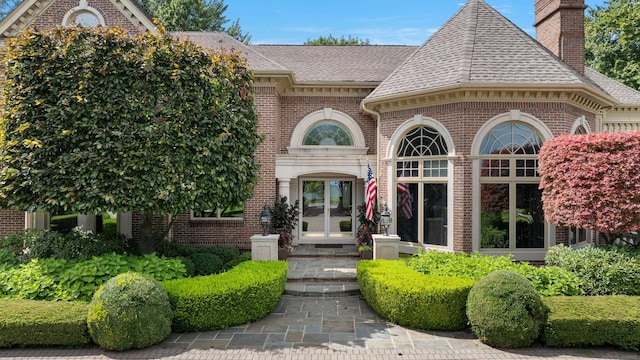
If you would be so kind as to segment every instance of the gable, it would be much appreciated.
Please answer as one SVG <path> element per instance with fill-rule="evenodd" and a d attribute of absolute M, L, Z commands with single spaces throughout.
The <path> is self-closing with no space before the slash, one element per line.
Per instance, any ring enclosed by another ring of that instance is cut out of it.
<path fill-rule="evenodd" d="M 39 29 L 46 29 L 68 24 L 75 17 L 80 14 L 88 15 L 92 18 L 100 19 L 104 26 L 109 27 L 120 26 L 133 35 L 139 34 L 147 31 L 156 32 L 155 25 L 148 14 L 132 0 L 25 0 L 20 4 L 0 23 L 0 36 L 4 38 L 16 37 L 23 29 L 34 26 Z"/>

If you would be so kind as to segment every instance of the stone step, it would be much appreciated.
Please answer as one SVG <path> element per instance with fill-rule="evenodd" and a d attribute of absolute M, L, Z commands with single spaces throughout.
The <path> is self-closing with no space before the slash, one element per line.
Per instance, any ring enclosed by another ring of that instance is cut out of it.
<path fill-rule="evenodd" d="M 302 282 L 287 282 L 285 289 L 285 294 L 293 296 L 321 298 L 332 298 L 353 296 L 361 293 L 357 282 L 352 282 L 341 283 L 335 282 L 312 282 L 308 283 Z"/>
<path fill-rule="evenodd" d="M 315 245 L 303 244 L 302 245 L 294 246 L 292 251 L 289 255 L 290 258 L 335 258 L 354 257 L 358 257 L 359 253 L 357 247 L 354 245 L 337 245 L 325 244 L 327 245 L 319 244 Z"/>
<path fill-rule="evenodd" d="M 288 261 L 288 280 L 305 281 L 313 282 L 322 281 L 352 281 L 356 279 L 356 265 L 358 260 L 354 258 L 330 259 L 320 258 L 306 259 L 290 258 Z"/>

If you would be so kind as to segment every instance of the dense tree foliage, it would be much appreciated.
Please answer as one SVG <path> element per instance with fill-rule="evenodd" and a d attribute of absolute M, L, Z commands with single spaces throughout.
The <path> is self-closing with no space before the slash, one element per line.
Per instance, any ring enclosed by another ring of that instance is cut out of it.
<path fill-rule="evenodd" d="M 251 37 L 247 34 L 242 32 L 238 19 L 229 26 L 225 27 L 229 20 L 223 15 L 229 5 L 224 4 L 224 0 L 140 0 L 140 4 L 149 11 L 151 15 L 159 20 L 168 31 L 202 31 L 225 32 L 242 42 L 249 44 Z"/>
<path fill-rule="evenodd" d="M 321 36 L 312 40 L 310 39 L 305 42 L 304 41 L 304 45 L 370 45 L 369 39 L 361 39 L 357 37 L 347 36 L 349 37 L 342 36 L 338 38 L 333 36 L 331 34 L 327 37 Z"/>
<path fill-rule="evenodd" d="M 640 0 L 607 0 L 604 5 L 589 9 L 585 24 L 586 47 L 586 64 L 596 70 L 633 88 L 640 90 Z"/>
<path fill-rule="evenodd" d="M 542 146 L 539 159 L 540 163 L 538 170 L 542 178 L 540 186 L 543 190 L 542 194 L 545 217 L 548 222 L 562 225 L 595 230 L 609 235 L 610 241 L 623 234 L 640 229 L 640 142 L 640 132 L 619 132 L 582 135 L 561 135 L 547 142 Z"/>
<path fill-rule="evenodd" d="M 241 203 L 252 195 L 253 186 L 258 178 L 258 167 L 253 156 L 259 142 L 252 90 L 252 74 L 239 54 L 222 52 L 210 53 L 191 43 L 174 39 L 162 31 L 158 36 L 149 33 L 133 38 L 120 29 L 57 28 L 50 31 L 29 30 L 9 42 L 6 53 L 2 111 L 0 125 L 5 138 L 0 140 L 0 192 L 9 207 L 31 211 L 98 213 L 109 211 L 138 211 L 144 214 L 178 214 L 194 209 L 222 208 L 226 205 Z"/>

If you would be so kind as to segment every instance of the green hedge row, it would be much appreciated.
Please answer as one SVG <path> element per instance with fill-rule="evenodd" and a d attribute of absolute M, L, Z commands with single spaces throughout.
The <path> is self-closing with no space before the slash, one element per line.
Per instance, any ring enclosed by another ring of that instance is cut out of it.
<path fill-rule="evenodd" d="M 55 302 L 15 299 L 0 299 L 0 347 L 25 346 L 69 346 L 78 347 L 91 343 L 86 321 L 88 306 L 87 302 Z"/>
<path fill-rule="evenodd" d="M 260 319 L 270 313 L 275 307 L 284 291 L 287 275 L 287 262 L 267 262 L 249 261 L 240 264 L 228 272 L 215 275 L 166 281 L 162 283 L 169 294 L 174 315 L 172 327 L 174 331 L 184 332 L 191 331 L 202 331 L 222 329 Z"/>
<path fill-rule="evenodd" d="M 555 297 L 543 298 L 543 302 L 550 309 L 545 330 L 545 341 L 548 346 L 561 347 L 598 346 L 613 345 L 629 350 L 638 350 L 640 346 L 640 297 L 626 296 L 581 296 L 577 297 Z"/>
<path fill-rule="evenodd" d="M 359 261 L 357 267 L 357 275 L 361 293 L 371 308 L 384 318 L 397 324 L 425 330 L 458 330 L 466 327 L 468 320 L 465 312 L 465 308 L 468 294 L 475 281 L 465 279 L 426 275 L 408 268 L 404 261 L 387 261 L 383 260 L 367 261 Z"/>

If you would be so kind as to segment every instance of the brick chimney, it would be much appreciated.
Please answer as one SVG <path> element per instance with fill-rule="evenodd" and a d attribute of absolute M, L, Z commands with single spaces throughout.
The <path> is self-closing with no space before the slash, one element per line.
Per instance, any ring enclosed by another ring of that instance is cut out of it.
<path fill-rule="evenodd" d="M 535 0 L 535 23 L 537 40 L 543 45 L 580 73 L 584 75 L 584 63 L 585 65 L 584 48 L 585 39 L 584 36 L 584 12 L 586 8 L 584 0 Z"/>

